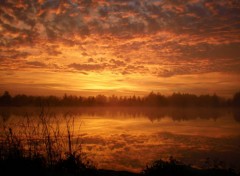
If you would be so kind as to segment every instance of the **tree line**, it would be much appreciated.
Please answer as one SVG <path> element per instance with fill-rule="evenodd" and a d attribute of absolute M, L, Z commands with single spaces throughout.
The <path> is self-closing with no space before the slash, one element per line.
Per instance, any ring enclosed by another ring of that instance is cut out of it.
<path fill-rule="evenodd" d="M 85 96 L 77 96 L 64 94 L 64 97 L 50 96 L 33 96 L 22 94 L 20 94 L 13 96 L 6 90 L 0 97 L 0 106 L 156 106 L 154 107 L 176 106 L 183 107 L 187 106 L 194 107 L 215 107 L 236 106 L 240 106 L 240 92 L 235 93 L 232 98 L 224 98 L 219 96 L 215 94 L 211 95 L 207 94 L 203 95 L 199 95 L 184 93 L 174 93 L 171 95 L 167 96 L 157 93 L 152 92 L 147 95 L 142 97 L 133 95 L 134 96 L 114 96 L 116 95 L 108 96 L 102 95 L 83 97 Z"/>

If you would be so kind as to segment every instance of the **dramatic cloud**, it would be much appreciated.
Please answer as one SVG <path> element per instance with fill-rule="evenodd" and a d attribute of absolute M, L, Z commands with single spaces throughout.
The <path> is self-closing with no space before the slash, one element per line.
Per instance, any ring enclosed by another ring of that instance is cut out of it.
<path fill-rule="evenodd" d="M 219 78 L 214 77 L 215 82 L 228 74 L 239 78 L 240 63 L 239 59 L 240 53 L 240 3 L 235 0 L 221 0 L 217 1 L 207 0 L 190 0 L 186 1 L 172 0 L 144 0 L 140 1 L 132 0 L 99 0 L 24 0 L 17 2 L 10 0 L 2 0 L 0 4 L 0 65 L 2 70 L 20 71 L 21 67 L 34 72 L 47 67 L 49 73 L 84 73 L 80 76 L 83 80 L 90 79 L 90 75 L 102 74 L 102 77 L 120 79 L 124 76 L 125 84 L 135 77 L 141 82 L 146 76 L 160 83 L 167 80 L 174 80 L 178 77 L 189 75 L 194 76 L 204 74 L 213 75 L 219 74 Z M 239 89 L 239 83 L 232 81 L 229 94 Z M 194 86 L 191 82 L 186 80 L 186 87 Z M 131 86 L 146 92 L 145 88 L 132 85 Z M 153 85 L 152 90 L 162 90 Z M 6 77 L 2 73 L 0 77 Z M 124 89 L 129 88 L 129 84 Z M 218 85 L 226 89 L 223 85 Z"/>
<path fill-rule="evenodd" d="M 105 65 L 95 64 L 80 64 L 72 63 L 74 64 L 70 64 L 69 67 L 71 67 L 77 70 L 82 71 L 92 71 L 103 70 L 105 67 Z"/>
<path fill-rule="evenodd" d="M 45 64 L 41 62 L 36 61 L 32 61 L 30 62 L 25 63 L 27 64 L 27 65 L 39 68 L 43 68 L 46 67 L 46 64 Z"/>

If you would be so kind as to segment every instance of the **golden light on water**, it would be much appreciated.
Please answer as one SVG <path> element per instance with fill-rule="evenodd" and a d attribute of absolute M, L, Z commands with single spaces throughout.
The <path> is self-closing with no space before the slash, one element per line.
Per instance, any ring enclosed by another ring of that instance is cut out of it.
<path fill-rule="evenodd" d="M 110 115 L 98 116 L 82 116 L 81 121 L 81 135 L 84 145 L 84 150 L 93 158 L 98 162 L 98 167 L 111 169 L 114 168 L 117 170 L 129 170 L 135 172 L 139 172 L 144 165 L 159 158 L 163 158 L 167 159 L 170 155 L 182 158 L 186 157 L 188 162 L 195 162 L 198 154 L 196 153 L 202 153 L 201 156 L 214 150 L 217 154 L 218 150 L 227 152 L 230 149 L 225 145 L 223 141 L 228 138 L 236 138 L 240 134 L 237 132 L 240 124 L 233 124 L 229 118 L 221 118 L 216 120 L 192 119 L 184 121 L 173 121 L 171 116 L 159 119 L 157 118 L 152 122 L 144 116 L 141 115 L 136 117 L 130 116 L 118 116 L 117 113 L 114 117 Z M 195 155 L 196 159 L 190 159 Z M 189 153 L 187 157 L 186 151 Z"/>
<path fill-rule="evenodd" d="M 46 109 L 42 116 L 40 112 L 44 112 L 39 108 L 14 108 L 10 109 L 6 108 L 4 112 L 9 112 L 9 119 L 4 123 L 13 129 L 14 135 L 20 136 L 23 141 L 24 135 L 29 129 L 29 135 L 33 131 L 32 126 L 36 134 L 41 136 L 42 132 L 41 118 L 45 119 L 49 128 L 50 135 L 56 135 L 56 130 L 59 134 L 57 142 L 63 142 L 60 146 L 65 146 L 64 150 L 68 151 L 67 142 L 68 130 L 71 130 L 72 140 L 72 150 L 81 148 L 81 152 L 85 154 L 87 158 L 93 161 L 99 169 L 122 170 L 134 172 L 139 172 L 148 164 L 155 160 L 162 159 L 168 159 L 170 155 L 192 165 L 200 166 L 205 159 L 210 156 L 222 160 L 227 164 L 234 164 L 237 160 L 239 156 L 239 152 L 237 149 L 239 145 L 239 138 L 240 134 L 239 129 L 240 125 L 235 112 L 227 108 L 218 109 L 210 108 L 137 108 L 130 107 L 128 108 L 106 107 L 74 107 L 59 107 Z M 39 139 L 39 136 L 32 135 L 30 139 Z M 1 112 L 5 108 L 0 108 Z M 41 142 L 41 145 L 45 144 Z"/>

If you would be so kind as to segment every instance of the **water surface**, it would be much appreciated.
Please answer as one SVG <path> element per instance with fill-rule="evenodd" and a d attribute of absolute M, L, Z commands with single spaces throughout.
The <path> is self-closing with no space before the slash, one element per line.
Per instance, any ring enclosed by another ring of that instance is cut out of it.
<path fill-rule="evenodd" d="M 75 119 L 75 135 L 79 136 L 83 150 L 92 161 L 96 164 L 98 168 L 133 171 L 138 173 L 149 162 L 159 159 L 166 159 L 172 156 L 184 162 L 198 166 L 205 165 L 208 157 L 214 162 L 218 162 L 222 161 L 225 165 L 239 169 L 240 149 L 240 134 L 239 111 L 231 109 L 216 109 L 200 108 L 196 109 L 188 108 L 52 108 L 44 110 L 60 119 L 67 114 L 71 114 Z M 17 108 L 13 109 L 1 108 L 1 117 L 10 123 L 23 120 L 26 115 L 36 118 L 42 109 L 26 108 Z M 61 122 L 63 127 L 65 122 Z"/>

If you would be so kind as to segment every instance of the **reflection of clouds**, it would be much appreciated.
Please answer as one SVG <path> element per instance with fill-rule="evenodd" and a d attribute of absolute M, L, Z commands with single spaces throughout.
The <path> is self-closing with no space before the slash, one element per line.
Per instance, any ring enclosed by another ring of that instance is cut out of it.
<path fill-rule="evenodd" d="M 87 153 L 95 157 L 99 167 L 108 168 L 126 169 L 127 170 L 138 171 L 146 165 L 144 164 L 160 158 L 167 158 L 171 155 L 191 164 L 201 164 L 201 162 L 208 157 L 213 158 L 217 158 L 229 164 L 231 164 L 238 161 L 237 157 L 240 157 L 240 153 L 238 149 L 240 139 L 239 137 L 219 138 L 196 136 L 175 134 L 167 132 L 156 133 L 136 135 L 123 133 L 109 136 L 97 136 L 99 135 L 84 137 L 83 140 L 83 146 Z"/>
<path fill-rule="evenodd" d="M 217 158 L 227 163 L 237 163 L 240 156 L 239 148 L 240 144 L 239 124 L 233 120 L 234 113 L 227 109 L 216 109 L 212 110 L 208 109 L 186 109 L 172 108 L 162 109 L 126 108 L 106 108 L 108 109 L 100 108 L 67 108 L 65 109 L 61 107 L 60 110 L 58 108 L 54 110 L 60 112 L 55 116 L 60 118 L 62 114 L 72 112 L 72 115 L 76 116 L 76 126 L 80 125 L 79 134 L 83 149 L 92 160 L 96 162 L 99 168 L 138 171 L 151 161 L 161 158 L 166 159 L 171 155 L 185 162 L 193 164 L 200 164 L 205 158 L 209 157 L 213 159 Z M 8 111 L 5 107 L 3 113 L 0 113 L 0 117 L 9 119 L 16 122 L 16 116 L 19 120 L 22 113 L 29 112 L 29 116 L 35 116 L 39 115 L 40 110 L 32 109 L 26 111 L 21 108 L 21 111 Z M 55 114 L 53 110 L 50 114 Z"/>
<path fill-rule="evenodd" d="M 89 144 L 99 144 L 104 145 L 105 140 L 99 136 L 94 137 L 90 136 L 92 137 L 84 137 L 84 141 L 82 142 Z"/>

